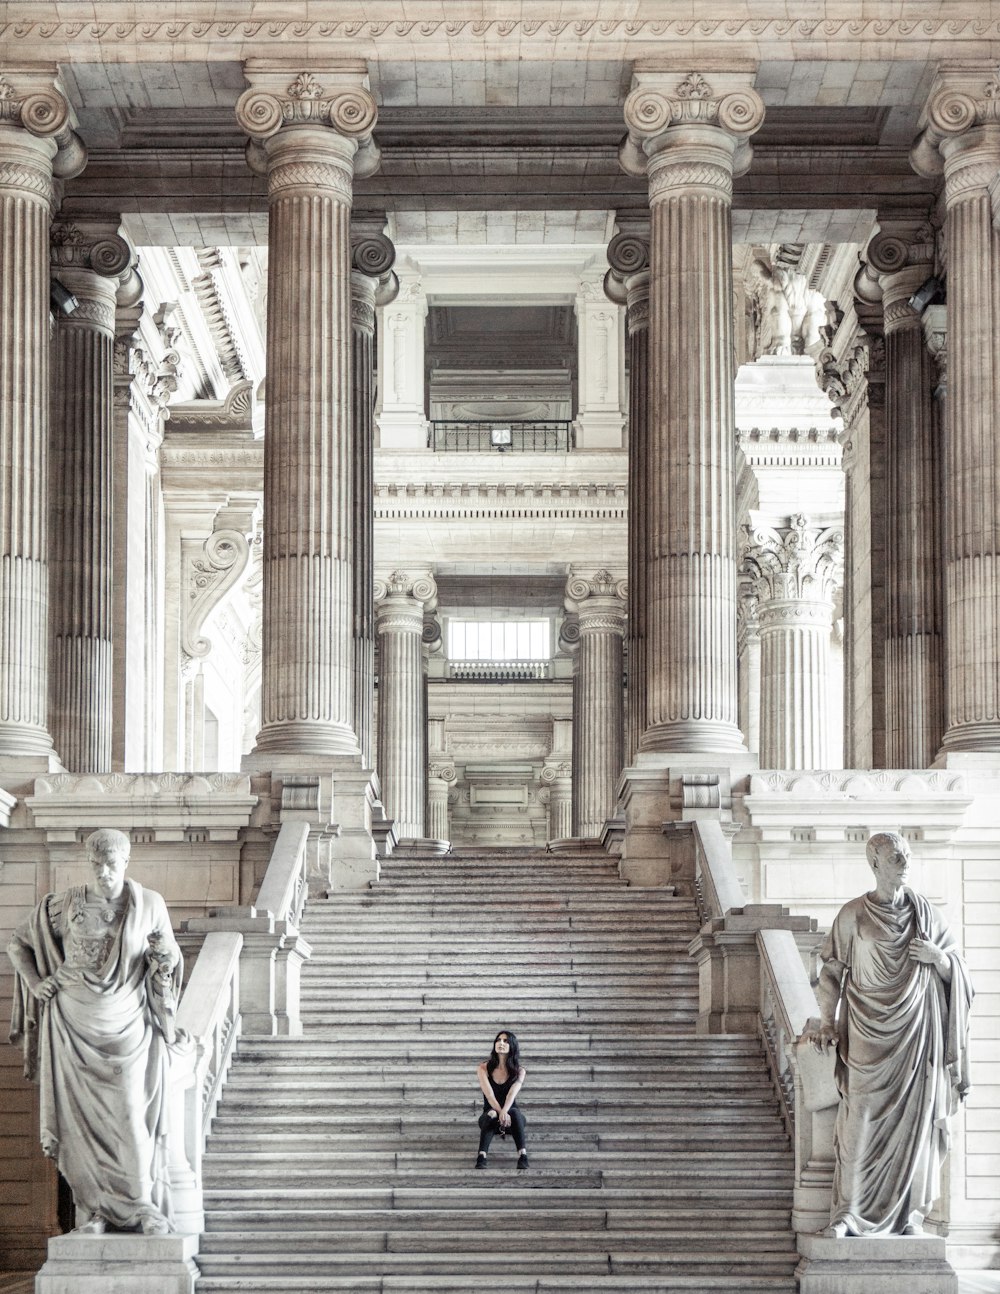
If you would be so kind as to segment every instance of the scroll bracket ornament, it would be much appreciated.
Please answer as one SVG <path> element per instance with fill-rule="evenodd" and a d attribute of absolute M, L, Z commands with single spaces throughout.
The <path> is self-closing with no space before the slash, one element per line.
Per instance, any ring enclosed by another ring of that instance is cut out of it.
<path fill-rule="evenodd" d="M 211 652 L 212 642 L 200 632 L 208 618 L 240 580 L 248 568 L 251 557 L 251 546 L 248 536 L 253 534 L 253 517 L 236 529 L 231 509 L 222 509 L 217 519 L 217 527 L 204 543 L 201 553 L 190 559 L 188 570 L 189 592 L 182 623 L 181 648 L 192 659 L 205 658 Z"/>

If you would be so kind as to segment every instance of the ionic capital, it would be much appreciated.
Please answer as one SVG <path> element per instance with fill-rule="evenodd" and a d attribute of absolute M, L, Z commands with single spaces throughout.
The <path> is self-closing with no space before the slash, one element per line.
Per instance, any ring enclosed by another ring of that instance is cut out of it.
<path fill-rule="evenodd" d="M 367 86 L 367 71 L 365 63 L 348 60 L 305 69 L 299 64 L 263 59 L 249 59 L 243 69 L 250 86 L 238 99 L 235 109 L 237 121 L 250 137 L 247 155 L 252 170 L 268 174 L 275 164 L 275 152 L 270 143 L 286 127 L 309 127 L 329 134 L 346 143 L 345 156 L 352 159 L 354 176 L 365 177 L 375 173 L 379 164 L 379 152 L 371 137 L 377 120 L 377 105 Z"/>
<path fill-rule="evenodd" d="M 56 67 L 50 69 L 23 69 L 9 68 L 0 75 L 0 124 L 20 127 L 34 137 L 49 142 L 52 173 L 58 178 L 67 179 L 79 175 L 87 164 L 87 150 L 73 128 L 74 120 L 71 104 L 55 82 Z"/>
<path fill-rule="evenodd" d="M 602 569 L 591 576 L 576 572 L 572 573 L 567 581 L 565 599 L 566 610 L 576 614 L 579 637 L 600 633 L 624 634 L 625 629 L 627 598 L 627 582 Z"/>
<path fill-rule="evenodd" d="M 843 581 L 844 534 L 838 527 L 812 526 L 803 514 L 792 516 L 787 527 L 748 524 L 743 527 L 742 572 L 747 579 L 746 594 L 755 594 L 759 600 L 760 620 L 764 625 L 768 605 L 774 603 L 812 603 L 832 607 L 836 591 Z"/>
<path fill-rule="evenodd" d="M 409 572 L 395 569 L 386 579 L 376 579 L 374 583 L 374 597 L 378 632 L 383 633 L 413 633 L 419 636 L 422 642 L 426 641 L 425 626 L 425 613 L 433 610 L 436 605 L 437 586 L 430 572 Z"/>
<path fill-rule="evenodd" d="M 935 231 L 929 222 L 880 221 L 880 231 L 867 246 L 864 257 L 881 287 L 886 332 L 906 325 L 917 326 L 920 315 L 909 304 L 909 300 L 933 272 L 935 260 Z"/>
<path fill-rule="evenodd" d="M 395 262 L 396 252 L 394 244 L 381 232 L 384 216 L 369 220 L 352 218 L 351 241 L 352 322 L 373 331 L 375 322 L 375 307 L 389 305 L 399 293 L 399 281 L 392 268 Z"/>
<path fill-rule="evenodd" d="M 993 63 L 955 65 L 941 64 L 922 117 L 923 131 L 911 152 L 911 164 L 918 173 L 929 178 L 944 174 L 946 203 L 950 207 L 959 202 L 989 193 L 993 204 L 994 224 L 1000 223 L 1000 73 Z"/>
<path fill-rule="evenodd" d="M 627 305 L 627 324 L 630 334 L 641 328 L 648 327 L 649 312 L 650 250 L 650 215 L 646 214 L 618 219 L 619 231 L 608 245 L 607 256 L 610 268 L 605 278 L 605 293 L 614 303 Z"/>
<path fill-rule="evenodd" d="M 649 159 L 675 144 L 682 146 L 690 185 L 718 187 L 725 181 L 714 173 L 717 169 L 727 173 L 730 190 L 733 175 L 741 175 L 749 168 L 751 157 L 749 139 L 760 127 L 764 118 L 764 105 L 747 74 L 711 73 L 711 83 L 698 71 L 683 73 L 637 69 L 623 110 L 628 133 L 620 151 L 621 166 L 631 175 L 646 175 Z M 713 148 L 705 128 L 727 140 L 728 149 Z M 704 156 L 699 158 L 691 145 L 701 139 Z"/>
<path fill-rule="evenodd" d="M 444 783 L 449 785 L 455 782 L 457 777 L 456 767 L 451 760 L 433 760 L 428 767 L 428 775 L 430 779 L 437 779 Z"/>

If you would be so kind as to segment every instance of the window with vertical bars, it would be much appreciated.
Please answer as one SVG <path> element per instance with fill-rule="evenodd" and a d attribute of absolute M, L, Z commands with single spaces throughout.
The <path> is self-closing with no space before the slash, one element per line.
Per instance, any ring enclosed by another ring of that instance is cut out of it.
<path fill-rule="evenodd" d="M 491 621 L 450 620 L 448 624 L 447 651 L 450 660 L 465 661 L 532 661 L 548 660 L 551 656 L 551 642 L 550 621 L 544 620 Z"/>

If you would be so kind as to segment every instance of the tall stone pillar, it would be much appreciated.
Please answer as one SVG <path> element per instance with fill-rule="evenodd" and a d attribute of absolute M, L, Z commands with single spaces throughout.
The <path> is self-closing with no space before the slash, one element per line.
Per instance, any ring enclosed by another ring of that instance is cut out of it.
<path fill-rule="evenodd" d="M 599 838 L 606 820 L 615 813 L 617 783 L 623 769 L 623 642 L 625 627 L 626 583 L 603 569 L 591 577 L 577 573 L 570 576 L 566 588 L 566 607 L 578 616 L 579 640 L 576 663 L 574 751 L 577 796 L 574 806 L 574 837 Z"/>
<path fill-rule="evenodd" d="M 79 303 L 70 315 L 57 314 L 53 343 L 53 393 L 51 409 L 49 506 L 50 528 L 50 720 L 53 738 L 67 768 L 78 772 L 109 772 L 112 759 L 113 715 L 113 475 L 114 384 L 113 365 L 117 290 L 132 269 L 132 249 L 117 233 L 117 221 L 90 224 L 57 224 L 52 231 L 52 275 Z"/>
<path fill-rule="evenodd" d="M 379 637 L 379 674 L 377 762 L 386 814 L 394 821 L 398 840 L 423 839 L 426 786 L 426 724 L 423 655 L 424 610 L 435 603 L 437 589 L 431 574 L 395 571 L 385 580 L 375 581 L 376 624 Z"/>
<path fill-rule="evenodd" d="M 890 768 L 926 768 L 932 763 L 942 743 L 944 708 L 943 611 L 941 603 L 941 448 L 936 433 L 932 394 L 931 360 L 925 345 L 920 314 L 908 302 L 932 273 L 934 264 L 934 235 L 931 226 L 883 222 L 880 234 L 869 244 L 866 256 L 882 287 L 885 346 L 885 565 L 891 576 L 886 585 L 885 648 L 886 761 Z"/>
<path fill-rule="evenodd" d="M 949 371 L 944 444 L 944 596 L 947 669 L 943 752 L 1000 752 L 1000 510 L 1000 451 L 995 428 L 1000 398 L 1000 233 L 996 223 L 1000 177 L 1000 81 L 993 63 L 979 66 L 940 70 L 925 111 L 925 130 L 911 157 L 921 175 L 944 174 L 946 256 L 948 268 Z"/>
<path fill-rule="evenodd" d="M 628 407 L 628 572 L 629 606 L 626 642 L 627 694 L 624 751 L 626 763 L 634 762 L 645 725 L 646 699 L 645 623 L 647 607 L 647 511 L 646 466 L 648 459 L 649 363 L 649 216 L 619 218 L 620 232 L 610 241 L 607 252 L 610 269 L 605 291 L 615 300 L 625 297 L 629 374 Z"/>
<path fill-rule="evenodd" d="M 548 841 L 573 841 L 573 781 L 570 762 L 547 763 L 541 771 L 542 797 L 548 802 Z"/>
<path fill-rule="evenodd" d="M 760 601 L 754 579 L 746 577 L 741 581 L 737 623 L 737 639 L 741 728 L 745 735 L 750 753 L 760 753 L 761 672 Z"/>
<path fill-rule="evenodd" d="M 0 768 L 38 760 L 43 768 L 58 766 L 48 725 L 48 651 L 49 571 L 47 499 L 50 380 L 49 355 L 49 279 L 50 219 L 57 202 L 57 180 L 82 172 L 87 155 L 70 126 L 70 106 L 54 83 L 54 66 L 48 71 L 7 68 L 0 78 L 0 334 L 0 622 L 3 626 L 3 647 L 0 651 Z"/>
<path fill-rule="evenodd" d="M 375 668 L 374 577 L 374 522 L 373 499 L 375 335 L 376 306 L 389 303 L 398 287 L 391 269 L 396 255 L 392 242 L 381 233 L 384 217 L 352 221 L 351 321 L 352 325 L 352 405 L 354 485 L 353 554 L 354 723 L 364 767 L 374 768 L 373 712 Z"/>
<path fill-rule="evenodd" d="M 637 70 L 624 112 L 630 132 L 621 152 L 626 170 L 648 174 L 651 218 L 648 435 L 644 472 L 647 504 L 646 721 L 639 751 L 663 753 L 746 753 L 737 721 L 736 632 L 736 576 L 734 375 L 731 203 L 733 178 L 750 166 L 749 138 L 762 124 L 764 107 L 747 76 L 711 73 L 711 84 L 700 75 Z"/>
<path fill-rule="evenodd" d="M 772 769 L 816 769 L 828 766 L 831 725 L 830 705 L 830 643 L 834 610 L 834 595 L 842 577 L 843 532 L 836 528 L 813 529 L 804 516 L 796 515 L 788 527 L 747 526 L 743 563 L 759 601 L 760 665 L 760 766 Z"/>
<path fill-rule="evenodd" d="M 261 727 L 249 766 L 274 767 L 276 761 L 359 756 L 354 696 L 354 454 L 351 394 L 352 363 L 350 215 L 354 174 L 370 174 L 378 160 L 370 138 L 378 110 L 365 85 L 364 65 L 343 63 L 302 71 L 263 60 L 249 60 L 244 71 L 251 86 L 236 104 L 237 119 L 251 138 L 247 159 L 267 178 L 269 209 L 269 254 L 264 519 Z"/>

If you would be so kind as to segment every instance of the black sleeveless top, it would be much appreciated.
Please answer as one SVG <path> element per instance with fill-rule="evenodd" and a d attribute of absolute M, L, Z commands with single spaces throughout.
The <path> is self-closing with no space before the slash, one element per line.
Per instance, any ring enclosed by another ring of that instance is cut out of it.
<path fill-rule="evenodd" d="M 499 1106 L 503 1108 L 510 1089 L 517 1080 L 517 1076 L 509 1074 L 507 1079 L 502 1083 L 497 1081 L 491 1072 L 487 1071 L 488 1081 Z M 485 1110 L 493 1109 L 484 1094 L 483 1101 Z M 516 1105 L 516 1099 L 513 1104 Z"/>

